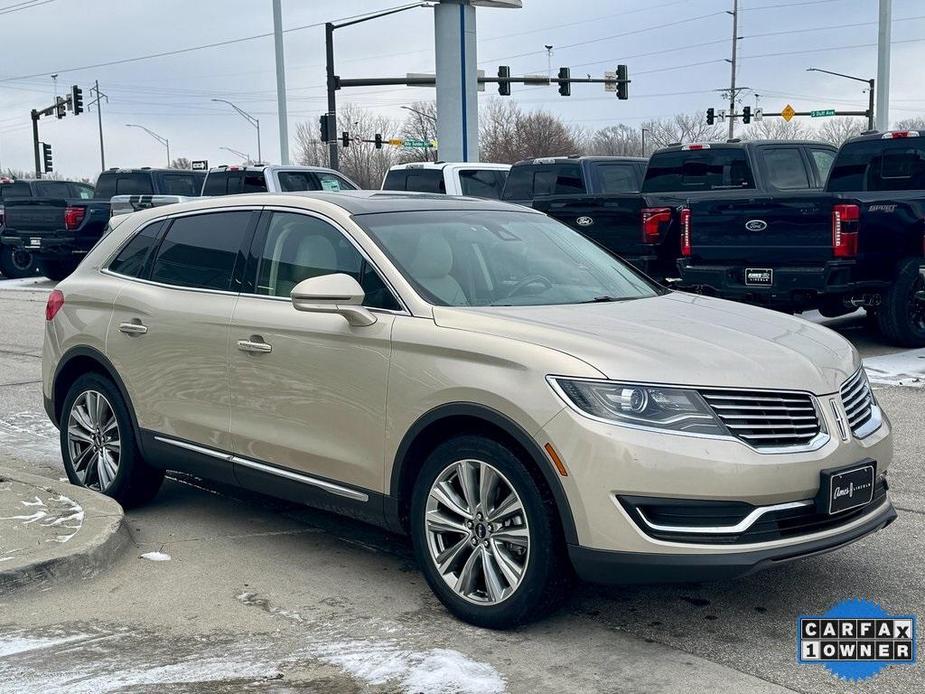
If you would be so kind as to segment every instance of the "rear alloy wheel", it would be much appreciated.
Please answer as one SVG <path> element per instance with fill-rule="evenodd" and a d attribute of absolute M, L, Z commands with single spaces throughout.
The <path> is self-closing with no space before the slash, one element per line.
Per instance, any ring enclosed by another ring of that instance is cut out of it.
<path fill-rule="evenodd" d="M 36 275 L 38 271 L 37 262 L 35 256 L 29 251 L 18 247 L 4 246 L 0 246 L 0 271 L 6 278 L 13 279 L 17 279 Z"/>
<path fill-rule="evenodd" d="M 439 445 L 426 459 L 413 490 L 410 521 L 416 556 L 433 591 L 453 614 L 470 623 L 487 628 L 508 628 L 540 617 L 555 606 L 572 576 L 554 500 L 541 477 L 535 476 L 515 451 L 496 440 L 474 435 L 463 435 Z"/>
<path fill-rule="evenodd" d="M 130 415 L 119 391 L 110 380 L 96 373 L 88 373 L 76 380 L 70 388 L 64 401 L 59 426 L 64 466 L 70 482 L 102 493 L 115 499 L 128 508 L 148 502 L 156 494 L 163 480 L 164 471 L 147 465 L 143 459 L 136 443 Z"/>
<path fill-rule="evenodd" d="M 923 272 L 925 261 L 919 258 L 910 258 L 901 263 L 896 279 L 884 295 L 882 304 L 878 311 L 878 320 L 880 329 L 884 336 L 897 345 L 907 347 L 925 347 L 925 276 Z"/>

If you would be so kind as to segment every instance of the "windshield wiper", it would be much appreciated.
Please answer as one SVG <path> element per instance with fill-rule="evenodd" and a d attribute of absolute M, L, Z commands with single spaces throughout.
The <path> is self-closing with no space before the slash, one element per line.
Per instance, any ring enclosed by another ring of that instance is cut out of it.
<path fill-rule="evenodd" d="M 578 303 L 596 303 L 613 302 L 617 302 L 621 301 L 628 300 L 628 297 L 619 298 L 608 295 L 602 295 L 593 298 L 589 300 L 580 302 Z"/>

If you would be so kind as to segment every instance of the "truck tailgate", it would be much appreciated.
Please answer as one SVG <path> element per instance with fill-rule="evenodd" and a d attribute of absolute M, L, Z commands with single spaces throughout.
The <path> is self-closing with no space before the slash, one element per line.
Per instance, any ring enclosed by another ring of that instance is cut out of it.
<path fill-rule="evenodd" d="M 533 202 L 533 207 L 573 228 L 599 244 L 620 255 L 634 256 L 653 252 L 650 245 L 642 243 L 641 209 L 646 206 L 644 199 L 640 194 L 630 194 L 585 195 L 538 198 Z"/>
<path fill-rule="evenodd" d="M 40 234 L 54 232 L 65 228 L 64 214 L 69 202 L 65 199 L 37 198 L 8 199 L 4 205 L 4 224 L 7 231 L 21 231 Z"/>
<path fill-rule="evenodd" d="M 819 192 L 801 194 L 766 196 L 732 199 L 694 199 L 690 201 L 690 240 L 692 257 L 704 262 L 729 262 L 772 265 L 781 264 L 812 264 L 829 260 L 833 257 L 832 240 L 832 209 L 837 199 L 834 195 Z"/>

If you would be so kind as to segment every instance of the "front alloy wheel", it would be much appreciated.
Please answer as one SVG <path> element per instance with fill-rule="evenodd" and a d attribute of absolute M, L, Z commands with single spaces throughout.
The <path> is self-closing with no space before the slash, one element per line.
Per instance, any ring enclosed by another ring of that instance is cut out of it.
<path fill-rule="evenodd" d="M 446 468 L 432 484 L 427 500 L 425 517 L 427 540 L 430 556 L 446 584 L 458 595 L 468 601 L 483 605 L 495 605 L 509 598 L 520 586 L 529 559 L 530 547 L 530 529 L 521 498 L 506 477 L 494 466 L 479 460 L 467 459 L 455 462 Z"/>
<path fill-rule="evenodd" d="M 112 484 L 118 473 L 121 454 L 121 438 L 118 422 L 112 406 L 103 394 L 94 390 L 87 390 L 80 394 L 71 407 L 67 424 L 67 438 L 68 452 L 76 475 L 82 485 L 101 492 L 106 492 Z"/>

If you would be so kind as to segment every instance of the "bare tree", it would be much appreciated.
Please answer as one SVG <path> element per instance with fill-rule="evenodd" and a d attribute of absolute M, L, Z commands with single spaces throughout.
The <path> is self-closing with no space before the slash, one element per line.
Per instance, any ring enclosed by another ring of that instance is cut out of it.
<path fill-rule="evenodd" d="M 296 125 L 295 143 L 296 161 L 303 166 L 328 166 L 328 145 L 321 141 L 319 126 L 309 121 L 303 121 Z"/>
<path fill-rule="evenodd" d="M 867 121 L 862 118 L 853 118 L 835 117 L 827 120 L 818 130 L 817 134 L 820 138 L 834 145 L 839 146 L 846 140 L 859 134 L 867 129 Z"/>
<path fill-rule="evenodd" d="M 480 125 L 481 157 L 484 161 L 507 163 L 538 157 L 572 155 L 581 152 L 581 134 L 568 126 L 557 116 L 544 111 L 523 112 L 517 104 L 509 101 L 493 100 L 483 111 Z"/>
<path fill-rule="evenodd" d="M 925 118 L 921 117 L 915 117 L 901 120 L 894 123 L 894 129 L 901 130 L 925 130 Z"/>
<path fill-rule="evenodd" d="M 689 114 L 682 113 L 666 119 L 653 120 L 647 121 L 642 124 L 649 132 L 647 139 L 651 138 L 656 145 L 663 146 L 673 143 L 680 143 L 720 141 L 725 139 L 723 125 L 707 125 L 705 118 L 701 113 Z"/>
<path fill-rule="evenodd" d="M 811 139 L 813 131 L 802 122 L 795 120 L 786 121 L 782 118 L 765 116 L 761 121 L 755 121 L 744 127 L 741 137 L 748 140 L 788 140 Z"/>
<path fill-rule="evenodd" d="M 169 168 L 176 169 L 192 169 L 192 165 L 191 160 L 185 157 L 180 157 L 173 159 L 170 163 Z"/>
<path fill-rule="evenodd" d="M 587 153 L 594 155 L 617 156 L 642 156 L 642 136 L 640 130 L 624 124 L 619 124 L 599 129 L 590 136 L 587 147 Z"/>
<path fill-rule="evenodd" d="M 436 140 L 436 120 L 437 116 L 436 103 L 432 101 L 418 101 L 411 104 L 409 112 L 400 129 L 400 136 L 404 139 L 411 139 L 427 141 Z M 398 155 L 401 162 L 408 162 L 437 160 L 439 155 L 436 150 L 421 148 L 408 148 L 400 151 Z M 393 134 L 389 133 L 385 136 L 389 137 Z"/>

